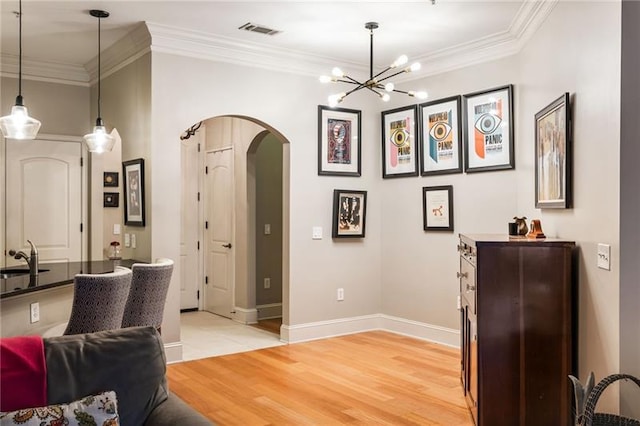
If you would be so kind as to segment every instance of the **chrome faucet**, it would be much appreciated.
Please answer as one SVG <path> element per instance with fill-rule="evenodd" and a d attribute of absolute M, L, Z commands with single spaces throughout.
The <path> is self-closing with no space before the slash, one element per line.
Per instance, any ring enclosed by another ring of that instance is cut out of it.
<path fill-rule="evenodd" d="M 9 255 L 13 256 L 15 260 L 16 259 L 24 259 L 27 263 L 29 267 L 31 277 L 32 276 L 38 276 L 38 253 L 37 248 L 31 240 L 27 240 L 31 247 L 30 256 L 28 256 L 22 251 L 17 252 L 14 250 L 9 250 Z"/>

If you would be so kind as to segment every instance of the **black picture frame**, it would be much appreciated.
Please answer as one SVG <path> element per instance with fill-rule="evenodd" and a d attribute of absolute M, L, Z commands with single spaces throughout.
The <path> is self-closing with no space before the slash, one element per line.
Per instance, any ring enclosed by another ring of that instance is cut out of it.
<path fill-rule="evenodd" d="M 357 190 L 345 190 L 335 189 L 333 193 L 333 208 L 332 231 L 332 238 L 364 238 L 366 225 L 366 209 L 367 191 Z"/>
<path fill-rule="evenodd" d="M 535 114 L 535 207 L 542 209 L 550 208 L 559 209 L 571 208 L 572 188 L 572 128 L 570 94 L 566 92 Z"/>
<path fill-rule="evenodd" d="M 453 201 L 453 185 L 445 185 L 443 186 L 437 186 L 423 187 L 423 227 L 424 231 L 438 231 L 453 232 L 454 228 Z"/>
<path fill-rule="evenodd" d="M 145 226 L 145 213 L 144 168 L 144 159 L 140 158 L 123 162 L 124 209 L 124 213 L 125 225 L 130 226 Z"/>
<path fill-rule="evenodd" d="M 382 178 L 389 178 L 418 176 L 419 166 L 418 115 L 417 105 L 412 105 L 381 112 L 382 132 Z"/>
<path fill-rule="evenodd" d="M 103 175 L 103 186 L 106 187 L 118 187 L 119 183 L 119 173 L 117 172 L 104 172 Z"/>
<path fill-rule="evenodd" d="M 466 173 L 515 169 L 514 136 L 514 118 L 513 85 L 504 86 L 476 92 L 463 95 L 464 111 L 464 145 L 465 169 Z"/>
<path fill-rule="evenodd" d="M 108 208 L 119 207 L 119 193 L 113 192 L 104 192 L 103 195 L 103 207 Z"/>
<path fill-rule="evenodd" d="M 361 111 L 352 109 L 340 108 L 332 108 L 322 105 L 318 105 L 318 175 L 335 176 L 350 176 L 357 177 L 361 176 Z"/>
<path fill-rule="evenodd" d="M 459 95 L 419 104 L 418 107 L 420 123 L 420 142 L 421 176 L 462 173 L 463 167 L 462 132 L 462 119 L 461 96 Z"/>

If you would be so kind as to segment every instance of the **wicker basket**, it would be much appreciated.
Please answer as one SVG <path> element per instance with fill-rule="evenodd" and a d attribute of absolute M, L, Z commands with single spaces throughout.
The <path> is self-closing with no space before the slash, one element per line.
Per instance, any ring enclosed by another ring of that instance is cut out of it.
<path fill-rule="evenodd" d="M 633 376 L 626 374 L 615 374 L 606 377 L 597 384 L 589 394 L 586 403 L 584 413 L 579 424 L 585 426 L 640 426 L 640 421 L 638 420 L 612 414 L 604 413 L 595 413 L 595 407 L 599 398 L 607 386 L 619 380 L 626 379 L 633 380 L 640 388 L 640 380 Z"/>

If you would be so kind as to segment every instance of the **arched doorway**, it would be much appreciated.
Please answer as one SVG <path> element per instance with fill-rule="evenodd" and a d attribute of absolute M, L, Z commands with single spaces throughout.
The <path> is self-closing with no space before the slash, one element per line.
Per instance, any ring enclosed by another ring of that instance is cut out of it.
<path fill-rule="evenodd" d="M 255 323 L 262 316 L 281 316 L 283 325 L 288 323 L 289 207 L 289 143 L 281 134 L 267 125 L 249 117 L 223 116 L 204 120 L 192 137 L 201 148 L 189 150 L 195 160 L 187 161 L 182 158 L 183 176 L 183 245 L 199 245 L 199 250 L 182 258 L 181 291 L 195 282 L 195 290 L 200 296 L 194 307 L 181 304 L 181 310 L 208 310 L 212 298 L 218 297 L 220 288 L 231 292 L 230 305 L 225 316 L 224 309 L 215 313 L 245 324 Z M 224 151 L 231 168 L 226 170 L 225 178 L 217 182 L 228 181 L 230 187 L 231 219 L 228 223 L 229 230 L 227 240 L 215 244 L 228 246 L 229 270 L 215 271 L 221 267 L 220 257 L 209 253 L 212 238 L 207 239 L 207 233 L 216 228 L 214 222 L 220 219 L 218 209 L 226 197 L 217 198 L 212 191 L 210 175 L 217 166 L 208 164 L 207 158 Z M 197 241 L 185 241 L 185 226 L 198 226 Z M 197 265 L 199 276 L 188 278 L 188 265 Z M 263 196 L 265 191 L 278 194 L 278 206 L 274 206 L 272 198 Z M 274 175 L 273 164 L 274 151 L 278 157 L 278 171 Z M 187 182 L 194 182 L 193 174 L 198 174 L 195 192 Z M 213 280 L 225 275 L 225 282 Z M 273 246 L 279 253 L 274 257 Z M 194 220 L 196 212 L 200 219 Z M 272 183 L 265 187 L 266 180 Z M 277 264 L 275 271 L 273 258 Z"/>

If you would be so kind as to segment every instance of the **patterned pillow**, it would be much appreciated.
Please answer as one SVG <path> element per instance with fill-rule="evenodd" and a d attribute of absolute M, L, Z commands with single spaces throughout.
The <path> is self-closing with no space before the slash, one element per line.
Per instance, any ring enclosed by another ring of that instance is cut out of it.
<path fill-rule="evenodd" d="M 0 426 L 20 425 L 27 426 L 63 426 L 119 426 L 116 395 L 112 390 L 93 396 L 88 396 L 68 404 L 60 404 L 43 407 L 22 409 L 11 412 L 0 412 Z"/>

